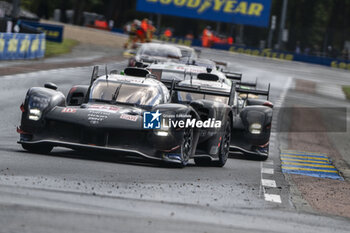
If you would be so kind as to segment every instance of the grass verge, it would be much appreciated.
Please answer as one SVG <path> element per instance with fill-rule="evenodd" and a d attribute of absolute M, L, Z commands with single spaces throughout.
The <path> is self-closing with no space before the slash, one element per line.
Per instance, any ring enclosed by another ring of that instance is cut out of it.
<path fill-rule="evenodd" d="M 46 41 L 46 46 L 45 57 L 51 57 L 68 53 L 70 53 L 75 46 L 78 45 L 79 42 L 75 40 L 71 39 L 64 39 L 62 43 L 58 43 L 49 41 Z"/>
<path fill-rule="evenodd" d="M 344 86 L 342 87 L 344 94 L 345 92 L 345 94 L 348 100 L 349 98 L 350 100 L 350 86 Z"/>

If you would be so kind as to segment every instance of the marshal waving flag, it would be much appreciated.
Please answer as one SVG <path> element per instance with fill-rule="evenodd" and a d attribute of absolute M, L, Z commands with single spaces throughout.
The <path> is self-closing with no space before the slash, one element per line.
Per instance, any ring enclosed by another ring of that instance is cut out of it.
<path fill-rule="evenodd" d="M 196 18 L 200 19 L 217 21 L 222 22 L 240 24 L 262 27 L 268 27 L 269 23 L 270 10 L 271 6 L 271 0 L 138 0 L 137 5 L 137 10 L 139 11 L 184 17 Z"/>

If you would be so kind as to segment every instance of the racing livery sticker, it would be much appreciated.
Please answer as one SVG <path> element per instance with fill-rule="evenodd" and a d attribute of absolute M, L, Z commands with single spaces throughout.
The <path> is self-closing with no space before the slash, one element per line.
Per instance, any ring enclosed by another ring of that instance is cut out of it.
<path fill-rule="evenodd" d="M 160 129 L 161 127 L 161 112 L 160 114 L 158 109 L 156 112 L 144 112 L 144 120 L 143 125 L 144 129 Z"/>
<path fill-rule="evenodd" d="M 138 117 L 137 115 L 122 114 L 121 114 L 120 118 L 125 120 L 134 121 L 134 122 L 137 121 Z"/>
<path fill-rule="evenodd" d="M 109 112 L 93 111 L 89 111 L 88 115 L 87 115 L 88 117 L 88 121 L 92 124 L 98 124 L 104 120 L 108 118 L 111 113 Z"/>
<path fill-rule="evenodd" d="M 99 105 L 90 105 L 88 108 L 92 110 L 98 110 L 108 112 L 115 113 L 119 111 L 121 109 L 118 107 L 111 106 Z"/>
<path fill-rule="evenodd" d="M 64 113 L 76 113 L 76 109 L 74 108 L 64 108 L 64 110 L 63 108 L 61 112 Z"/>

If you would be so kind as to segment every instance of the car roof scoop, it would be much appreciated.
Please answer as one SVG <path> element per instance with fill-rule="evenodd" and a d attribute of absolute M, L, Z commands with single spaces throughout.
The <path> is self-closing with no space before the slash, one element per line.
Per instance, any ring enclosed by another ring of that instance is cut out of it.
<path fill-rule="evenodd" d="M 46 88 L 54 90 L 57 90 L 58 86 L 57 88 L 57 85 L 51 82 L 47 82 L 49 83 L 45 83 L 44 86 Z"/>
<path fill-rule="evenodd" d="M 211 81 L 215 81 L 215 82 L 219 80 L 219 77 L 217 75 L 209 73 L 200 73 L 197 75 L 197 79 L 202 80 Z"/>

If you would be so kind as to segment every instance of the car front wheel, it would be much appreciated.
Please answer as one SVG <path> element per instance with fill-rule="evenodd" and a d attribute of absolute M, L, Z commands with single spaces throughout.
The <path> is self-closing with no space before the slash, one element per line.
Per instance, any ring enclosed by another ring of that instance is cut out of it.
<path fill-rule="evenodd" d="M 220 148 L 218 154 L 218 160 L 212 162 L 214 166 L 221 167 L 223 167 L 225 164 L 227 160 L 229 153 L 231 138 L 231 120 L 227 121 L 225 128 L 225 132 L 222 138 Z"/>
<path fill-rule="evenodd" d="M 181 164 L 182 166 L 186 166 L 190 158 L 192 151 L 194 137 L 193 128 L 189 128 L 191 127 L 184 129 L 183 141 L 181 147 Z"/>

